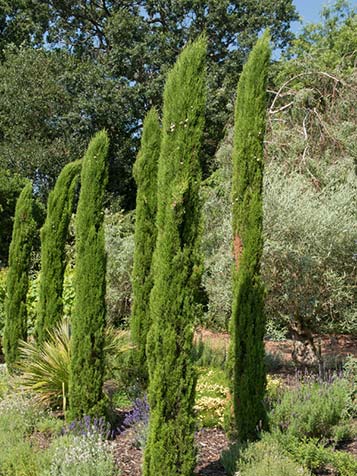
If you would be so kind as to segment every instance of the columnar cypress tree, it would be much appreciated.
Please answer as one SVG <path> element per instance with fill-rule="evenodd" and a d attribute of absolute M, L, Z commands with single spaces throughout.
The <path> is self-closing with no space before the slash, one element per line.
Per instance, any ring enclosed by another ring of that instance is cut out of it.
<path fill-rule="evenodd" d="M 233 211 L 233 238 L 235 263 L 233 274 L 233 305 L 231 325 L 232 342 L 231 353 L 233 372 L 233 386 L 235 418 L 238 437 L 241 441 L 257 439 L 259 428 L 265 428 L 267 423 L 266 414 L 263 403 L 266 381 L 264 361 L 264 335 L 265 329 L 264 306 L 264 288 L 260 274 L 260 266 L 263 247 L 262 226 L 263 217 L 262 200 L 263 174 L 263 146 L 266 120 L 266 86 L 270 55 L 269 36 L 266 32 L 258 41 L 250 54 L 239 81 L 235 112 L 235 127 L 233 157 L 233 180 L 232 189 Z"/>
<path fill-rule="evenodd" d="M 7 277 L 7 296 L 5 302 L 5 324 L 3 340 L 3 346 L 6 362 L 10 367 L 14 364 L 18 357 L 18 345 L 20 340 L 26 340 L 27 336 L 27 321 L 26 298 L 28 287 L 28 274 L 31 262 L 31 253 L 34 235 L 36 227 L 33 215 L 32 183 L 28 183 L 22 191 L 17 201 L 12 235 L 12 239 L 9 252 L 9 269 Z"/>
<path fill-rule="evenodd" d="M 69 417 L 73 419 L 85 414 L 94 415 L 102 412 L 102 391 L 104 367 L 103 356 L 105 318 L 106 261 L 103 220 L 103 204 L 105 191 L 108 178 L 108 167 L 107 158 L 109 143 L 106 131 L 101 131 L 92 139 L 82 162 L 81 186 L 76 219 L 76 257 L 75 280 L 75 300 L 72 318 L 71 354 L 69 392 Z"/>
<path fill-rule="evenodd" d="M 149 373 L 149 401 L 151 409 L 148 440 L 145 451 L 144 476 L 192 476 L 195 465 L 194 432 L 195 424 L 193 410 L 196 380 L 192 359 L 192 345 L 195 310 L 201 272 L 201 264 L 199 247 L 200 229 L 200 208 L 199 191 L 201 174 L 200 165 L 200 153 L 204 122 L 206 83 L 205 69 L 206 41 L 201 38 L 192 44 L 186 47 L 168 76 L 164 94 L 162 141 L 158 169 L 158 207 L 157 216 L 158 234 L 153 263 L 154 284 L 150 298 L 150 311 L 152 323 L 148 336 L 147 348 Z"/>
<path fill-rule="evenodd" d="M 153 108 L 149 112 L 144 122 L 141 144 L 141 148 L 134 166 L 134 176 L 137 186 L 134 260 L 132 280 L 133 290 L 133 306 L 131 320 L 131 331 L 133 340 L 137 347 L 134 352 L 136 364 L 141 370 L 144 380 L 147 381 L 146 345 L 147 335 L 150 325 L 149 302 L 150 294 L 153 284 L 151 265 L 157 237 L 156 219 L 157 199 L 157 169 L 160 150 L 160 128 L 158 112 Z"/>
<path fill-rule="evenodd" d="M 66 263 L 65 254 L 65 247 L 68 234 L 68 228 L 73 210 L 75 191 L 78 182 L 81 166 L 81 160 L 65 165 L 56 182 L 55 186 L 48 199 L 47 214 L 46 220 L 41 232 L 41 262 L 40 291 L 39 312 L 37 326 L 37 338 L 40 343 L 45 339 L 47 331 L 53 329 L 60 320 L 62 316 L 63 305 L 62 300 L 63 282 Z"/>

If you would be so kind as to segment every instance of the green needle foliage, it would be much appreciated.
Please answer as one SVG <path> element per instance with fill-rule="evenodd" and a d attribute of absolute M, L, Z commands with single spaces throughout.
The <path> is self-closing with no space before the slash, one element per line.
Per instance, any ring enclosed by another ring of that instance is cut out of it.
<path fill-rule="evenodd" d="M 74 205 L 75 192 L 79 177 L 81 166 L 81 160 L 68 164 L 64 167 L 57 180 L 54 189 L 49 195 L 46 220 L 41 232 L 41 266 L 39 312 L 37 326 L 37 338 L 38 342 L 43 342 L 46 337 L 47 331 L 53 329 L 62 318 L 63 305 L 62 298 L 64 274 L 66 265 L 66 260 L 65 247 L 68 234 L 68 229 Z"/>
<path fill-rule="evenodd" d="M 144 122 L 141 144 L 141 148 L 134 166 L 134 176 L 137 186 L 135 234 L 135 247 L 132 279 L 133 293 L 133 307 L 131 319 L 131 334 L 136 347 L 134 351 L 135 360 L 145 383 L 147 379 L 146 346 L 147 334 L 150 327 L 149 300 L 153 282 L 151 270 L 152 259 L 155 247 L 157 235 L 156 221 L 157 199 L 157 169 L 160 152 L 160 126 L 158 112 L 153 108 L 149 112 Z"/>
<path fill-rule="evenodd" d="M 109 143 L 106 131 L 101 131 L 92 139 L 82 162 L 81 186 L 76 219 L 76 258 L 75 281 L 75 300 L 72 321 L 71 356 L 69 392 L 70 411 L 69 416 L 72 420 L 85 414 L 90 415 L 100 414 L 103 410 L 103 400 L 102 390 L 104 367 L 104 358 L 103 354 L 106 313 L 105 305 L 106 273 L 106 257 L 105 253 L 103 220 L 104 216 L 103 207 L 104 197 L 108 176 L 108 165 L 107 158 Z"/>
<path fill-rule="evenodd" d="M 206 40 L 201 38 L 185 48 L 168 77 L 164 94 L 162 142 L 158 168 L 158 209 L 157 214 L 158 236 L 153 261 L 154 284 L 150 298 L 150 313 L 152 321 L 147 344 L 149 376 L 149 401 L 151 410 L 148 441 L 145 449 L 144 476 L 192 476 L 195 465 L 194 430 L 195 422 L 193 409 L 196 379 L 192 358 L 192 339 L 201 272 L 200 245 L 199 241 L 201 228 L 199 190 L 201 177 L 200 154 L 203 133 L 206 93 Z"/>
<path fill-rule="evenodd" d="M 31 254 L 33 241 L 36 228 L 33 212 L 32 183 L 29 182 L 22 191 L 17 201 L 14 222 L 12 237 L 9 253 L 9 269 L 7 277 L 7 294 L 5 302 L 5 324 L 3 342 L 3 346 L 6 362 L 11 369 L 18 357 L 18 348 L 20 340 L 26 340 L 27 336 L 27 321 L 26 298 L 28 287 L 28 274 L 31 262 Z"/>
<path fill-rule="evenodd" d="M 266 427 L 267 419 L 263 403 L 266 381 L 264 362 L 264 344 L 263 340 L 265 328 L 264 307 L 264 288 L 260 274 L 260 267 L 263 248 L 262 225 L 263 214 L 262 201 L 263 173 L 263 146 L 266 118 L 266 86 L 270 55 L 269 36 L 267 32 L 258 41 L 250 54 L 239 81 L 235 112 L 235 128 L 233 158 L 233 181 L 232 185 L 233 217 L 234 268 L 233 273 L 233 305 L 231 325 L 232 346 L 231 351 L 231 364 L 233 372 L 233 386 L 235 421 L 238 438 L 243 441 L 256 439 L 260 430 Z"/>

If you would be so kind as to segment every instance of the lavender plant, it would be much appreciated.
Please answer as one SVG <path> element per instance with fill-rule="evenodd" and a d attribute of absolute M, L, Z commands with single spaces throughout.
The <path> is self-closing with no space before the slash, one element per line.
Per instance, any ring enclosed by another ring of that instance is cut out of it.
<path fill-rule="evenodd" d="M 144 448 L 147 440 L 148 431 L 149 413 L 150 409 L 146 393 L 143 398 L 139 398 L 135 399 L 134 404 L 132 411 L 127 414 L 123 422 L 123 426 L 122 430 L 124 431 L 130 428 L 134 431 L 134 438 L 135 446 L 139 448 Z"/>

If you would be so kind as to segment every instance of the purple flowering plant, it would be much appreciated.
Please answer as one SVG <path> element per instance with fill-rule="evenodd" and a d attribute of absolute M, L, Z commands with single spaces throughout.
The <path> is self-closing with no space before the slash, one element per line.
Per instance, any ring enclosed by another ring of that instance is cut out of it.
<path fill-rule="evenodd" d="M 143 398 L 135 398 L 133 408 L 125 417 L 122 427 L 122 431 L 125 431 L 129 429 L 133 430 L 135 438 L 135 443 L 137 447 L 142 448 L 145 446 L 148 432 L 149 412 L 150 410 L 146 393 Z"/>

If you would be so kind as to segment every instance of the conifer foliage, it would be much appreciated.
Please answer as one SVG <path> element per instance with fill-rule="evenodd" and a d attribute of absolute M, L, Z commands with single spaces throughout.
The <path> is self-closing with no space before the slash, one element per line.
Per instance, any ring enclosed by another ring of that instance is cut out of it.
<path fill-rule="evenodd" d="M 103 355 L 105 320 L 106 259 L 105 250 L 103 221 L 104 215 L 103 207 L 104 197 L 108 176 L 108 167 L 107 158 L 109 143 L 106 131 L 101 131 L 94 136 L 90 143 L 82 163 L 81 186 L 76 219 L 76 257 L 75 280 L 75 301 L 71 324 L 72 324 L 69 399 L 70 406 L 69 417 L 73 419 L 85 414 L 94 415 L 102 412 L 102 389 L 104 368 Z"/>
<path fill-rule="evenodd" d="M 147 348 L 149 373 L 149 401 L 151 410 L 148 441 L 145 449 L 144 476 L 192 476 L 195 465 L 194 433 L 195 423 L 193 410 L 196 379 L 192 359 L 192 340 L 197 296 L 201 273 L 199 242 L 200 234 L 200 209 L 199 190 L 201 174 L 200 165 L 200 153 L 204 123 L 206 84 L 205 68 L 206 54 L 206 42 L 203 37 L 186 47 L 168 76 L 164 93 L 162 139 L 158 170 L 158 207 L 157 216 L 158 236 L 153 262 L 154 284 L 150 298 L 150 311 L 152 323 L 148 336 Z"/>
<path fill-rule="evenodd" d="M 36 228 L 33 212 L 32 183 L 29 182 L 23 189 L 17 201 L 14 222 L 12 237 L 9 253 L 9 269 L 7 277 L 7 296 L 5 302 L 5 324 L 3 340 L 3 346 L 6 363 L 10 368 L 16 361 L 18 357 L 18 346 L 20 340 L 26 340 L 27 336 L 27 320 L 26 299 L 28 288 L 28 275 L 31 263 L 31 254 L 34 236 Z"/>
<path fill-rule="evenodd" d="M 42 342 L 46 337 L 47 331 L 52 331 L 60 321 L 62 317 L 63 304 L 62 300 L 63 282 L 66 263 L 65 254 L 65 247 L 68 235 L 68 230 L 71 217 L 73 210 L 75 192 L 79 177 L 81 165 L 80 161 L 67 164 L 63 169 L 56 182 L 54 189 L 49 195 L 46 220 L 41 232 L 41 261 L 40 292 L 39 313 L 37 325 L 37 341 Z"/>
<path fill-rule="evenodd" d="M 233 377 L 234 410 L 238 438 L 242 441 L 255 440 L 260 429 L 266 427 L 266 415 L 263 403 L 266 381 L 264 362 L 264 344 L 263 340 L 265 328 L 264 309 L 264 288 L 260 274 L 260 266 L 263 247 L 262 226 L 263 213 L 262 204 L 263 170 L 263 146 L 266 118 L 266 86 L 270 55 L 269 36 L 267 32 L 258 41 L 250 54 L 239 81 L 235 112 L 235 131 L 234 135 L 232 196 L 233 204 L 233 242 L 234 254 L 233 289 L 233 305 L 231 325 L 232 346 L 231 353 Z"/>
<path fill-rule="evenodd" d="M 147 334 L 150 327 L 149 299 L 153 283 L 151 268 L 152 260 L 155 247 L 157 234 L 156 223 L 157 197 L 157 169 L 160 152 L 160 136 L 161 136 L 158 112 L 154 108 L 149 111 L 144 122 L 141 143 L 141 148 L 134 166 L 134 176 L 137 186 L 134 260 L 132 277 L 133 295 L 133 307 L 131 319 L 131 332 L 133 340 L 137 347 L 134 352 L 136 363 L 145 381 L 147 380 L 146 347 Z"/>

